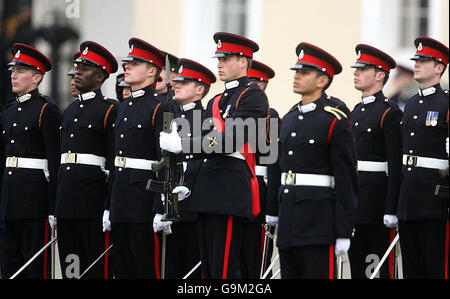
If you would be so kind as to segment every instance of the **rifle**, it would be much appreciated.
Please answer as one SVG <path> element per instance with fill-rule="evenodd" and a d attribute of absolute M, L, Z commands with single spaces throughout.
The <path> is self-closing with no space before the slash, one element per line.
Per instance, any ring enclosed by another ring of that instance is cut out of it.
<path fill-rule="evenodd" d="M 173 194 L 172 191 L 176 186 L 182 185 L 184 180 L 183 173 L 183 164 L 177 162 L 177 155 L 166 151 L 162 149 L 162 157 L 160 161 L 152 165 L 152 171 L 157 173 L 164 168 L 165 172 L 165 181 L 148 180 L 146 190 L 150 190 L 154 192 L 164 194 L 164 213 L 161 220 L 166 221 L 179 222 L 180 216 L 178 206 L 178 194 Z M 165 65 L 167 94 L 166 97 L 169 108 L 169 112 L 163 112 L 163 131 L 167 133 L 171 133 L 171 124 L 174 118 L 172 86 L 170 82 L 170 64 L 168 55 L 166 55 L 166 61 Z M 164 278 L 165 274 L 165 261 L 166 233 L 163 231 L 161 267 L 161 278 Z"/>
<path fill-rule="evenodd" d="M 183 184 L 184 177 L 183 176 L 183 168 L 182 164 L 177 162 L 177 155 L 166 151 L 162 149 L 162 158 L 159 162 L 152 164 L 152 171 L 158 172 L 164 168 L 165 170 L 165 181 L 148 180 L 146 189 L 158 193 L 164 194 L 164 215 L 161 221 L 168 221 L 179 222 L 178 195 L 171 192 L 175 187 Z M 163 117 L 163 131 L 167 133 L 171 133 L 171 124 L 174 118 L 172 86 L 170 82 L 170 67 L 168 55 L 166 55 L 166 73 L 167 101 L 169 108 L 169 112 L 164 112 Z"/>

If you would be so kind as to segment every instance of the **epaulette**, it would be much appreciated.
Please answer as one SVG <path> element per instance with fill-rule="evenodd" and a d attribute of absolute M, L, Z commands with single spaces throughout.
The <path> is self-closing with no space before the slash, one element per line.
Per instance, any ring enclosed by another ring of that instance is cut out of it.
<path fill-rule="evenodd" d="M 41 94 L 40 93 L 40 97 L 45 101 L 52 105 L 57 105 L 55 101 L 49 97 L 45 95 Z"/>
<path fill-rule="evenodd" d="M 347 115 L 345 113 L 338 109 L 330 106 L 325 106 L 324 109 L 327 112 L 332 114 L 339 120 L 343 119 L 342 118 L 341 115 L 345 118 L 347 118 Z"/>
<path fill-rule="evenodd" d="M 337 98 L 335 98 L 331 96 L 327 96 L 326 99 L 330 102 L 336 105 L 337 106 L 346 106 L 346 104 L 342 101 Z"/>
<path fill-rule="evenodd" d="M 291 108 L 287 113 L 289 113 L 295 110 L 296 109 L 297 109 L 298 104 L 296 104 L 292 107 Z"/>
<path fill-rule="evenodd" d="M 104 99 L 104 101 L 110 104 L 119 104 L 119 101 L 115 99 L 111 98 L 109 98 L 105 96 L 103 99 Z"/>

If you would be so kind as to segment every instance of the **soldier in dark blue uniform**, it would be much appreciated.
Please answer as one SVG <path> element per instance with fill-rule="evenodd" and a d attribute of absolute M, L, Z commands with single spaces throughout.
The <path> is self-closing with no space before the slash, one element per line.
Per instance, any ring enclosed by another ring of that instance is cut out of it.
<path fill-rule="evenodd" d="M 417 49 L 415 56 L 410 59 L 415 60 L 414 78 L 420 85 L 419 93 L 410 99 L 406 105 L 402 121 L 402 136 L 403 158 L 402 179 L 397 214 L 399 221 L 399 229 L 402 254 L 403 273 L 405 278 L 441 278 L 448 277 L 448 273 L 444 273 L 447 269 L 445 262 L 448 257 L 448 216 L 449 202 L 448 198 L 440 197 L 435 193 L 437 185 L 448 186 L 448 177 L 441 176 L 439 172 L 449 167 L 448 156 L 445 150 L 445 143 L 448 136 L 449 102 L 448 91 L 441 88 L 440 80 L 448 64 L 449 50 L 447 46 L 429 37 L 418 37 L 414 42 Z"/>
<path fill-rule="evenodd" d="M 264 225 L 266 216 L 267 189 L 268 177 L 268 163 L 261 160 L 262 156 L 258 155 L 255 171 L 258 180 L 260 200 L 261 212 L 256 216 L 243 222 L 243 237 L 240 261 L 240 265 L 242 278 L 258 279 L 260 276 L 263 254 L 264 253 L 266 258 L 265 265 L 268 266 L 273 249 L 273 243 L 270 237 L 272 237 L 274 232 L 274 226 L 269 225 L 269 227 Z M 265 91 L 267 87 L 269 80 L 275 76 L 274 70 L 259 61 L 253 60 L 252 65 L 248 72 L 249 81 L 258 85 L 261 90 Z M 278 113 L 275 109 L 270 108 L 268 123 L 271 119 L 275 119 L 279 124 L 279 117 Z M 267 233 L 266 244 L 266 252 L 264 252 L 264 241 Z M 277 140 L 267 140 L 267 142 L 277 142 Z M 269 152 L 263 156 L 269 156 Z"/>
<path fill-rule="evenodd" d="M 323 91 L 330 86 L 334 75 L 340 73 L 342 69 L 340 63 L 332 56 L 316 46 L 306 43 L 300 43 L 296 49 L 299 61 L 291 68 L 296 71 L 293 84 L 294 92 L 302 95 L 302 100 L 283 117 L 280 130 L 279 171 L 281 175 L 281 185 L 279 189 L 279 222 L 277 244 L 279 251 L 282 278 L 333 278 L 335 273 L 334 255 L 342 255 L 348 250 L 355 220 L 357 185 L 356 160 L 350 122 L 346 114 L 340 110 L 330 105 Z"/>
<path fill-rule="evenodd" d="M 79 92 L 76 87 L 75 80 L 75 75 L 77 67 L 77 65 L 78 64 L 74 63 L 72 69 L 66 74 L 71 77 L 70 86 L 71 90 L 71 94 L 73 98 L 77 98 Z M 81 52 L 77 51 L 73 56 L 73 63 L 81 54 Z"/>
<path fill-rule="evenodd" d="M 160 200 L 160 195 L 146 190 L 146 186 L 149 179 L 156 180 L 156 175 L 151 169 L 151 165 L 161 157 L 161 151 L 158 140 L 159 134 L 163 128 L 163 112 L 168 111 L 168 107 L 164 98 L 156 92 L 154 86 L 163 65 L 164 56 L 157 48 L 138 38 L 130 38 L 129 43 L 130 48 L 129 55 L 125 59 L 125 81 L 131 85 L 132 95 L 120 104 L 115 125 L 115 169 L 112 173 L 111 202 L 106 206 L 110 212 L 110 216 L 113 247 L 113 258 L 115 278 L 159 278 L 159 244 L 157 236 L 153 231 L 152 222 L 155 215 L 153 211 L 153 199 Z M 106 224 L 109 218 L 104 218 Z"/>
<path fill-rule="evenodd" d="M 196 224 L 197 214 L 190 211 L 190 205 L 192 201 L 189 197 L 179 203 L 180 217 L 180 223 L 172 223 L 171 221 L 161 222 L 163 207 L 161 201 L 155 201 L 158 205 L 157 213 L 154 219 L 154 228 L 156 232 L 164 229 L 169 226 L 172 233 L 167 239 L 166 270 L 166 278 L 183 278 L 200 260 Z M 209 69 L 194 61 L 182 58 L 178 60 L 179 71 L 177 76 L 173 79 L 174 85 L 174 99 L 179 106 L 178 117 L 181 121 L 180 125 L 184 126 L 189 124 L 189 128 L 182 127 L 179 133 L 181 137 L 191 138 L 196 135 L 200 136 L 201 131 L 195 131 L 195 128 L 200 128 L 203 118 L 203 106 L 201 101 L 208 93 L 212 83 L 216 82 L 215 76 Z M 189 159 L 189 155 L 183 155 L 184 177 L 184 184 L 189 190 L 193 190 L 198 175 L 203 161 Z M 188 277 L 191 278 L 201 278 L 201 274 L 200 267 Z"/>
<path fill-rule="evenodd" d="M 181 138 L 175 131 L 170 134 L 162 133 L 160 140 L 161 148 L 175 153 L 182 152 L 191 159 L 207 159 L 202 165 L 190 199 L 192 211 L 198 213 L 197 228 L 201 255 L 202 269 L 205 278 L 240 278 L 239 261 L 242 237 L 242 221 L 260 213 L 258 182 L 255 173 L 255 153 L 259 150 L 254 142 L 263 130 L 265 140 L 265 127 L 250 128 L 237 125 L 233 126 L 225 125 L 225 121 L 245 121 L 257 124 L 257 120 L 267 118 L 269 109 L 267 98 L 263 91 L 254 84 L 250 84 L 247 75 L 253 55 L 259 48 L 256 43 L 246 38 L 233 34 L 220 32 L 213 36 L 217 45 L 218 71 L 220 79 L 225 82 L 225 91 L 208 102 L 205 116 L 209 129 L 205 129 L 202 136 Z"/>
<path fill-rule="evenodd" d="M 79 92 L 78 98 L 69 105 L 64 112 L 61 130 L 61 159 L 60 163 L 56 209 L 58 233 L 58 242 L 62 274 L 64 278 L 75 278 L 70 271 L 66 271 L 67 264 L 66 257 L 71 254 L 75 254 L 79 257 L 80 267 L 79 272 L 83 273 L 89 265 L 109 247 L 109 231 L 102 231 L 101 221 L 107 195 L 107 180 L 109 172 L 114 168 L 114 130 L 113 125 L 116 119 L 118 101 L 104 97 L 101 91 L 101 86 L 110 74 L 117 71 L 117 62 L 109 51 L 97 43 L 91 41 L 87 41 L 80 44 L 81 55 L 73 62 L 77 64 L 75 75 L 75 81 L 76 87 Z M 104 258 L 103 263 L 99 262 L 85 274 L 85 278 L 108 278 L 110 274 L 108 264 L 108 252 Z"/>
<path fill-rule="evenodd" d="M 59 129 L 61 122 L 61 114 L 59 108 L 53 100 L 40 94 L 38 88 L 46 72 L 50 70 L 52 66 L 51 61 L 43 54 L 37 50 L 25 44 L 15 44 L 12 50 L 14 57 L 11 63 L 12 69 L 11 77 L 13 93 L 17 94 L 16 99 L 9 102 L 3 113 L 3 142 L 5 147 L 6 165 L 4 172 L 0 203 L 0 258 L 2 277 L 7 278 L 12 275 L 49 241 L 49 224 L 47 217 L 53 220 L 57 182 L 57 175 L 59 164 Z M 47 278 L 50 270 L 50 255 L 47 249 L 20 276 L 24 278 Z"/>
<path fill-rule="evenodd" d="M 401 158 L 402 160 L 400 122 L 403 115 L 396 102 L 390 101 L 385 97 L 382 90 L 389 77 L 390 70 L 396 67 L 396 62 L 387 54 L 369 45 L 359 44 L 355 49 L 357 56 L 357 62 L 351 67 L 355 68 L 354 75 L 355 88 L 362 93 L 361 103 L 357 104 L 351 114 L 351 118 L 356 146 L 358 163 L 359 184 L 358 205 L 356 219 L 355 233 L 349 253 L 352 278 L 362 279 L 369 278 L 372 273 L 366 271 L 370 263 L 377 263 L 383 256 L 393 239 L 395 232 L 393 227 L 397 225 L 396 211 L 400 187 Z M 382 266 L 379 277 L 387 279 L 393 277 L 394 250 L 392 251 L 389 260 Z"/>

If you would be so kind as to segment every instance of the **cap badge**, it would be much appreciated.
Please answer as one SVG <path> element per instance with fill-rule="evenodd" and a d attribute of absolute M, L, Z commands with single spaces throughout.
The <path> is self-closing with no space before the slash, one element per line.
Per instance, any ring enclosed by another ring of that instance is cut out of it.
<path fill-rule="evenodd" d="M 178 74 L 179 72 L 181 74 L 183 71 L 183 66 L 182 64 L 179 68 Z"/>
<path fill-rule="evenodd" d="M 300 54 L 299 52 L 299 58 L 300 60 L 304 58 L 304 50 L 301 50 Z"/>
<path fill-rule="evenodd" d="M 423 47 L 422 43 L 419 43 L 417 50 L 420 51 L 422 51 Z"/>
<path fill-rule="evenodd" d="M 222 46 L 221 40 L 218 40 L 217 47 L 217 48 L 221 48 Z"/>
<path fill-rule="evenodd" d="M 15 55 L 15 58 L 19 58 L 20 56 L 20 50 L 18 50 Z"/>
<path fill-rule="evenodd" d="M 88 47 L 87 47 L 83 50 L 82 54 L 84 55 L 87 55 L 88 51 Z"/>
<path fill-rule="evenodd" d="M 130 53 L 132 53 L 134 49 L 134 45 L 131 45 L 129 52 Z"/>
<path fill-rule="evenodd" d="M 359 50 L 357 54 L 357 55 L 358 60 L 361 56 L 361 50 Z"/>

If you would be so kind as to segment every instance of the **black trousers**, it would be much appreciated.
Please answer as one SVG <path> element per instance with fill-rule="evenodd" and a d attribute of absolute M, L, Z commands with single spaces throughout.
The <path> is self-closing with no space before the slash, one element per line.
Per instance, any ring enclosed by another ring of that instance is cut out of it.
<path fill-rule="evenodd" d="M 395 229 L 390 229 L 383 225 L 384 224 L 357 224 L 355 227 L 355 233 L 348 253 L 351 270 L 351 279 L 365 279 L 370 278 L 378 263 L 381 260 L 389 246 L 395 236 Z M 382 279 L 392 279 L 394 271 L 394 248 L 384 263 L 380 270 L 378 277 Z"/>
<path fill-rule="evenodd" d="M 171 227 L 172 233 L 166 236 L 166 278 L 181 279 L 191 270 L 197 265 L 200 260 L 200 254 L 198 246 L 197 230 L 195 222 L 182 222 L 178 223 L 172 223 Z M 201 279 L 201 267 L 199 267 L 187 278 L 192 279 Z"/>
<path fill-rule="evenodd" d="M 153 230 L 153 225 L 151 222 L 147 223 L 128 223 L 112 222 L 111 229 L 111 240 L 113 244 L 112 253 L 114 267 L 113 271 L 116 279 L 160 279 L 160 246 L 158 236 Z"/>
<path fill-rule="evenodd" d="M 18 270 L 46 244 L 50 241 L 51 237 L 50 228 L 47 219 L 44 218 L 40 219 L 8 220 L 4 222 L 0 222 L 0 263 L 1 275 L 3 279 L 9 278 Z M 51 278 L 51 251 L 49 246 L 45 251 L 28 266 L 17 278 L 32 279 L 44 279 Z"/>
<path fill-rule="evenodd" d="M 264 243 L 265 233 L 264 224 L 259 222 L 243 222 L 242 226 L 243 228 L 243 235 L 241 252 L 240 257 L 240 262 L 241 278 L 246 279 L 259 279 L 261 270 L 262 259 L 264 248 Z M 267 247 L 264 272 L 269 267 L 273 249 L 273 239 L 267 238 Z M 270 227 L 270 231 L 273 235 L 274 227 Z"/>
<path fill-rule="evenodd" d="M 315 245 L 313 246 L 305 246 L 293 247 L 282 249 L 279 248 L 281 275 L 281 279 L 331 279 L 335 278 L 336 268 L 336 264 L 334 254 L 334 245 Z"/>
<path fill-rule="evenodd" d="M 199 214 L 197 222 L 197 230 L 199 241 L 199 245 L 202 264 L 201 263 L 203 277 L 209 279 L 236 279 L 241 278 L 239 266 L 239 261 L 242 238 L 242 218 L 234 216 L 205 214 Z"/>
<path fill-rule="evenodd" d="M 399 221 L 399 230 L 402 254 L 403 274 L 405 279 L 429 278 L 436 279 L 442 279 L 448 276 L 448 262 L 448 220 L 443 219 L 437 220 L 409 221 Z"/>
<path fill-rule="evenodd" d="M 62 275 L 65 279 L 78 277 L 77 273 L 80 275 L 110 246 L 110 242 L 109 238 L 110 232 L 103 233 L 102 228 L 101 219 L 70 219 L 58 218 L 57 222 L 58 234 L 58 245 Z M 83 279 L 105 279 L 112 278 L 112 269 L 110 261 L 110 250 L 98 262 L 83 275 Z"/>

